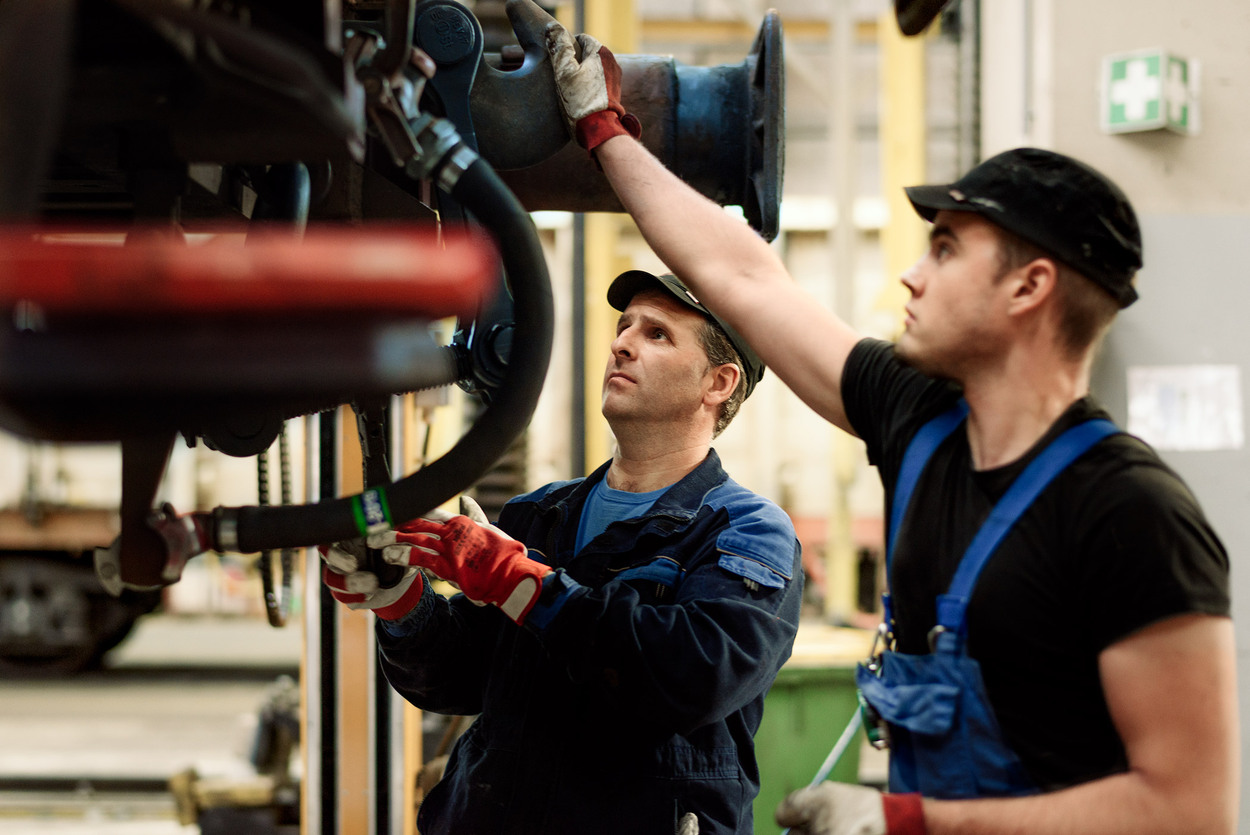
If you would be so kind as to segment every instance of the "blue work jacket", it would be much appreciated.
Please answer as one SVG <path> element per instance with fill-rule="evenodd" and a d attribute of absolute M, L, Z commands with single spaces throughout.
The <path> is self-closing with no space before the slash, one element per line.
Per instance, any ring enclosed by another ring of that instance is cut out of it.
<path fill-rule="evenodd" d="M 748 835 L 753 832 L 751 805 L 760 788 L 753 739 L 761 721 L 765 695 L 792 649 L 799 617 L 802 580 L 799 548 L 790 519 L 779 507 L 730 480 L 713 450 L 704 462 L 660 497 L 644 516 L 612 523 L 579 553 L 574 553 L 577 525 L 588 491 L 606 474 L 607 463 L 586 479 L 552 484 L 507 503 L 498 525 L 530 548 L 530 557 L 555 567 L 539 604 L 520 628 L 494 607 L 478 607 L 459 594 L 447 600 L 427 590 L 413 613 L 393 623 L 379 621 L 378 638 L 384 671 L 395 690 L 423 710 L 478 716 L 454 747 L 444 776 L 419 810 L 422 835 L 473 833 L 669 835 L 688 811 L 698 815 L 701 835 Z"/>

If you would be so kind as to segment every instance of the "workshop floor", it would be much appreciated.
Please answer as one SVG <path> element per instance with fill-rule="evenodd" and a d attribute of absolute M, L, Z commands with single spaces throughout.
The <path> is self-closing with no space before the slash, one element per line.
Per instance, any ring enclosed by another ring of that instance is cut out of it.
<path fill-rule="evenodd" d="M 166 785 L 170 776 L 193 766 L 201 774 L 228 776 L 251 773 L 249 756 L 259 709 L 279 675 L 298 675 L 300 637 L 298 629 L 274 630 L 262 618 L 178 617 L 155 615 L 144 618 L 130 638 L 110 656 L 107 669 L 66 678 L 4 680 L 0 685 L 0 829 L 10 835 L 199 835 L 199 826 L 180 826 Z"/>
<path fill-rule="evenodd" d="M 300 630 L 270 628 L 262 618 L 152 615 L 143 620 L 129 639 L 111 655 L 107 669 L 68 678 L 7 680 L 0 683 L 0 833 L 20 835 L 200 835 L 199 826 L 178 824 L 172 797 L 165 787 L 170 776 L 191 767 L 203 775 L 244 777 L 252 772 L 249 759 L 259 709 L 280 675 L 298 676 Z M 825 663 L 830 659 L 862 657 L 859 636 L 817 625 L 804 629 L 795 663 Z M 885 755 L 865 745 L 860 756 L 861 779 L 871 783 L 884 781 Z"/>

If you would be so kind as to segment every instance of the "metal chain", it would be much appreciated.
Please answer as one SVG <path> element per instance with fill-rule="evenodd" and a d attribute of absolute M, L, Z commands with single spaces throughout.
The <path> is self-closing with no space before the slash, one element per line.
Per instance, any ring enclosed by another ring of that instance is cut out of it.
<path fill-rule="evenodd" d="M 262 581 L 263 596 L 268 620 L 271 626 L 282 627 L 286 625 L 292 596 L 295 549 L 285 548 L 280 552 L 281 591 L 280 595 L 275 591 L 273 572 L 273 550 L 261 551 L 258 568 Z M 279 446 L 281 493 L 280 500 L 283 505 L 292 503 L 289 443 L 285 421 L 279 437 Z M 258 505 L 263 507 L 269 505 L 269 450 L 263 450 L 257 458 L 258 492 Z"/>

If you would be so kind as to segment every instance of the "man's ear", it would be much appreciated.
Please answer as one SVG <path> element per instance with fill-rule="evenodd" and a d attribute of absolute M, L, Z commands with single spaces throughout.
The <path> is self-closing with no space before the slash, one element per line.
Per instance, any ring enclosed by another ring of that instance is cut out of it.
<path fill-rule="evenodd" d="M 742 373 L 740 368 L 735 363 L 724 363 L 712 369 L 708 372 L 711 378 L 710 386 L 705 397 L 711 404 L 718 405 L 728 399 L 736 389 Z"/>
<path fill-rule="evenodd" d="M 1011 278 L 1014 286 L 1009 305 L 1010 312 L 1019 313 L 1034 309 L 1056 294 L 1058 279 L 1058 268 L 1051 258 L 1039 257 L 1013 271 Z"/>

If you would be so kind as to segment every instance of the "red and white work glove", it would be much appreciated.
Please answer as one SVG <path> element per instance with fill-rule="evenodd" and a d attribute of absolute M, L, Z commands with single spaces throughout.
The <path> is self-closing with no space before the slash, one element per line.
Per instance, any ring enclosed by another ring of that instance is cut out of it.
<path fill-rule="evenodd" d="M 926 835 L 921 795 L 915 793 L 897 794 L 884 794 L 870 787 L 829 781 L 795 791 L 785 798 L 775 812 L 776 822 L 797 835 L 915 835 Z"/>
<path fill-rule="evenodd" d="M 353 609 L 371 609 L 380 619 L 395 620 L 410 612 L 420 600 L 424 589 L 424 581 L 419 570 L 415 568 L 408 568 L 399 582 L 392 586 L 382 587 L 375 573 L 360 569 L 365 562 L 365 540 L 356 539 L 318 547 L 323 559 L 323 581 L 330 589 L 333 597 Z"/>
<path fill-rule="evenodd" d="M 514 622 L 521 624 L 536 602 L 542 590 L 543 579 L 553 571 L 549 566 L 529 558 L 524 545 L 489 523 L 478 505 L 470 497 L 462 496 L 461 501 L 462 516 L 438 510 L 404 524 L 397 529 L 368 537 L 369 546 L 382 549 L 383 558 L 387 563 L 423 567 L 455 586 L 470 600 L 481 605 L 490 604 L 498 607 Z"/>
<path fill-rule="evenodd" d="M 579 34 L 575 39 L 559 23 L 550 23 L 545 31 L 547 48 L 552 62 L 556 87 L 569 129 L 580 146 L 591 152 L 606 140 L 619 135 L 629 135 L 636 139 L 641 136 L 641 124 L 635 115 L 627 113 L 621 102 L 621 70 L 610 50 L 588 34 Z M 581 51 L 581 59 L 576 58 L 578 46 Z"/>

